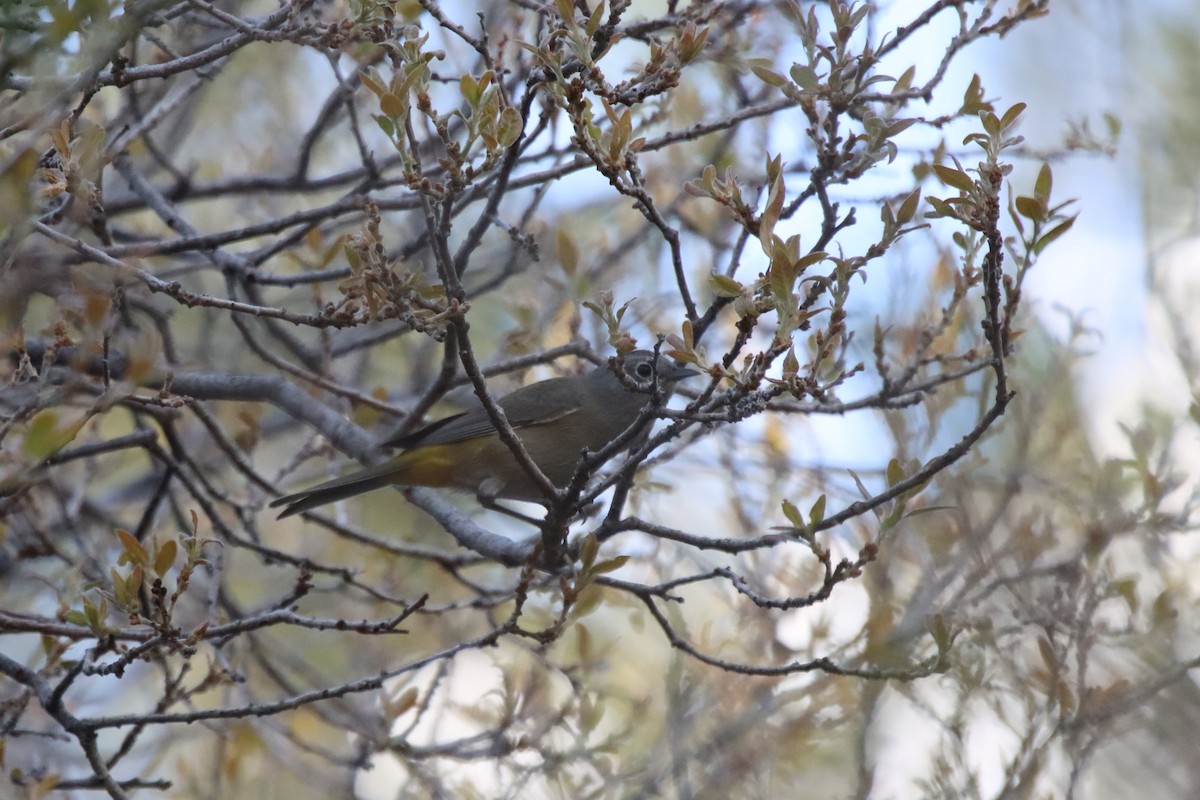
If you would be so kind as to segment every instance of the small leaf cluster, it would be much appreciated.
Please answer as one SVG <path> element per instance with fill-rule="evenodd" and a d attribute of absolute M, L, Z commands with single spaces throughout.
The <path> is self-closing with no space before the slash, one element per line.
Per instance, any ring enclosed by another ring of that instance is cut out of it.
<path fill-rule="evenodd" d="M 391 49 L 393 72 L 388 82 L 368 71 L 359 72 L 363 84 L 377 99 L 381 113 L 373 117 L 378 126 L 393 144 L 402 160 L 408 187 L 442 200 L 459 193 L 481 175 L 494 169 L 521 135 L 523 123 L 519 112 L 508 104 L 492 69 L 477 76 L 464 73 L 458 81 L 463 106 L 444 113 L 435 108 L 430 92 L 433 78 L 430 62 L 446 58 L 443 51 L 425 49 L 429 36 L 415 26 L 406 26 L 402 39 Z M 414 107 L 431 128 L 443 151 L 437 162 L 444 172 L 440 179 L 432 180 L 423 174 L 417 154 Z"/>
<path fill-rule="evenodd" d="M 66 611 L 61 615 L 65 621 L 89 628 L 97 638 L 104 639 L 119 631 L 108 624 L 109 601 L 126 614 L 130 625 L 149 624 L 159 631 L 173 636 L 172 620 L 177 603 L 188 590 L 193 572 L 199 567 L 210 563 L 201 553 L 206 541 L 192 535 L 160 541 L 156 538 L 147 545 L 125 530 L 119 528 L 115 533 L 122 548 L 115 567 L 110 568 L 110 588 L 95 587 L 96 591 L 84 593 L 80 608 Z M 175 589 L 170 591 L 164 581 L 175 573 Z M 182 549 L 183 563 L 176 567 Z M 199 523 L 193 511 L 193 524 Z M 146 584 L 146 576 L 152 579 Z"/>
<path fill-rule="evenodd" d="M 612 292 L 606 290 L 598 293 L 596 300 L 583 301 L 582 305 L 599 317 L 605 326 L 608 334 L 608 343 L 614 348 L 618 355 L 624 355 L 636 349 L 637 341 L 627 329 L 622 326 L 622 322 L 633 300 L 629 300 L 617 307 Z"/>
<path fill-rule="evenodd" d="M 986 160 L 975 168 L 976 177 L 972 178 L 956 157 L 952 156 L 953 167 L 942 164 L 934 165 L 933 170 L 943 184 L 959 191 L 959 196 L 947 198 L 927 197 L 926 201 L 934 210 L 926 217 L 955 219 L 974 230 L 981 231 L 989 229 L 995 220 L 994 198 L 999 194 L 1001 181 L 1011 172 L 1011 165 L 1000 163 L 1000 157 L 1003 151 L 1021 144 L 1024 140 L 1020 135 L 1012 135 L 1012 129 L 1026 106 L 1019 103 L 1011 107 L 1000 117 L 990 110 L 979 111 L 979 117 L 984 130 L 967 135 L 962 142 L 976 144 L 984 151 Z"/>
<path fill-rule="evenodd" d="M 343 251 L 351 274 L 339 283 L 338 288 L 344 299 L 336 310 L 336 314 L 366 321 L 402 319 L 414 329 L 438 341 L 444 341 L 446 320 L 450 316 L 464 311 L 465 307 L 447 298 L 442 285 L 431 283 L 424 271 L 404 269 L 401 261 L 389 257 L 384 246 L 381 231 L 382 221 L 375 203 L 365 203 L 364 208 L 368 220 L 358 232 L 342 238 Z"/>

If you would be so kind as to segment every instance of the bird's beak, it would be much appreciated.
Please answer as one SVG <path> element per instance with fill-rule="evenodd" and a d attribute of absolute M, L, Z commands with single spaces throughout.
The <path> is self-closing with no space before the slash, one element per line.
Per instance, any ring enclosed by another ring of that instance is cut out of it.
<path fill-rule="evenodd" d="M 702 373 L 698 370 L 678 364 L 671 364 L 667 369 L 660 371 L 658 376 L 660 380 L 673 383 Z"/>

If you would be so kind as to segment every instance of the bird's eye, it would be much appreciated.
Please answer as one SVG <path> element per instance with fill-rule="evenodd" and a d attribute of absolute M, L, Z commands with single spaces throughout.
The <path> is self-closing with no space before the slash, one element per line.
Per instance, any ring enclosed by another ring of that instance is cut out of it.
<path fill-rule="evenodd" d="M 647 362 L 639 363 L 635 368 L 635 371 L 637 376 L 642 379 L 650 379 L 653 375 L 653 368 L 651 364 Z"/>

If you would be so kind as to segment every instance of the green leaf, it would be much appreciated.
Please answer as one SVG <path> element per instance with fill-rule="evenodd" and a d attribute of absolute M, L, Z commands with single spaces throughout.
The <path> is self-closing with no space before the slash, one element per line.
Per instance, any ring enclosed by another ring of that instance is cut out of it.
<path fill-rule="evenodd" d="M 814 503 L 810 510 L 810 515 L 811 524 L 815 526 L 820 524 L 824 519 L 827 499 L 825 494 L 822 494 Z"/>
<path fill-rule="evenodd" d="M 577 273 L 579 258 L 579 249 L 573 237 L 565 226 L 560 226 L 556 237 L 558 261 L 561 267 L 568 277 L 574 278 Z"/>
<path fill-rule="evenodd" d="M 124 578 L 119 574 L 115 568 L 110 568 L 110 577 L 116 599 L 119 605 L 123 608 L 128 608 L 131 604 L 126 594 L 126 590 Z"/>
<path fill-rule="evenodd" d="M 785 380 L 791 380 L 795 379 L 799 371 L 799 362 L 794 349 L 790 347 L 785 356 L 782 369 L 782 373 Z"/>
<path fill-rule="evenodd" d="M 884 132 L 885 136 L 890 139 L 907 129 L 918 122 L 917 118 L 906 118 L 904 119 L 895 120 L 888 124 Z"/>
<path fill-rule="evenodd" d="M 685 348 L 690 351 L 694 349 L 694 331 L 691 321 L 685 319 L 681 324 L 681 333 Z"/>
<path fill-rule="evenodd" d="M 56 449 L 54 445 L 54 432 L 57 426 L 58 418 L 57 412 L 50 410 L 44 410 L 36 414 L 29 423 L 24 440 L 24 448 L 26 453 L 33 458 L 40 460 L 50 455 Z"/>
<path fill-rule="evenodd" d="M 1052 189 L 1052 172 L 1049 163 L 1043 163 L 1035 183 L 1034 196 L 1044 203 L 1048 203 Z"/>
<path fill-rule="evenodd" d="M 791 302 L 793 281 L 789 275 L 790 270 L 784 262 L 779 260 L 773 260 L 768 270 L 769 285 L 777 307 L 789 307 Z"/>
<path fill-rule="evenodd" d="M 964 92 L 962 109 L 960 110 L 965 114 L 977 114 L 979 111 L 989 109 L 991 105 L 984 100 L 984 91 L 979 75 L 975 74 Z"/>
<path fill-rule="evenodd" d="M 605 15 L 606 5 L 602 0 L 593 11 L 587 22 L 585 29 L 586 36 L 590 39 L 594 37 Z"/>
<path fill-rule="evenodd" d="M 160 577 L 164 577 L 171 569 L 176 559 L 177 551 L 177 543 L 173 540 L 167 540 L 158 549 L 155 555 L 154 564 L 154 571 Z"/>
<path fill-rule="evenodd" d="M 406 67 L 403 80 L 396 85 L 395 75 L 393 79 L 394 93 L 405 100 L 406 104 L 410 93 L 419 89 L 425 88 L 430 74 L 430 68 L 424 63 Z"/>
<path fill-rule="evenodd" d="M 627 555 L 622 555 L 609 559 L 605 560 L 596 564 L 589 573 L 593 575 L 603 574 L 615 571 L 625 565 L 631 558 Z"/>
<path fill-rule="evenodd" d="M 396 119 L 400 118 L 406 115 L 408 107 L 407 102 L 397 95 L 391 92 L 386 92 L 379 97 L 380 108 L 384 115 L 391 118 Z"/>
<path fill-rule="evenodd" d="M 359 71 L 359 77 L 365 87 L 378 97 L 381 97 L 388 92 L 387 88 L 374 79 L 374 77 L 366 71 Z"/>
<path fill-rule="evenodd" d="M 57 412 L 53 410 L 43 410 L 34 416 L 27 427 L 22 448 L 32 459 L 40 461 L 56 453 L 72 441 L 90 418 L 85 414 L 72 421 L 61 421 Z"/>
<path fill-rule="evenodd" d="M 1035 254 L 1040 254 L 1043 249 L 1052 242 L 1067 232 L 1074 224 L 1076 217 L 1071 217 L 1042 236 L 1037 241 L 1034 245 L 1033 250 Z"/>
<path fill-rule="evenodd" d="M 372 115 L 378 126 L 390 140 L 395 138 L 395 127 L 389 118 L 381 114 L 379 115 Z"/>
<path fill-rule="evenodd" d="M 1018 102 L 1009 108 L 1004 114 L 1000 121 L 1000 125 L 1002 130 L 1009 128 L 1026 108 L 1026 104 L 1022 102 Z"/>
<path fill-rule="evenodd" d="M 792 65 L 790 72 L 790 76 L 795 84 L 804 91 L 816 91 L 819 87 L 819 78 L 816 72 L 812 68 L 801 64 L 797 63 Z"/>
<path fill-rule="evenodd" d="M 1015 207 L 1019 214 L 1031 220 L 1038 221 L 1045 219 L 1047 211 L 1045 203 L 1032 197 L 1024 196 L 1018 196 L 1014 202 Z"/>
<path fill-rule="evenodd" d="M 584 539 L 580 548 L 580 562 L 582 571 L 587 572 L 594 563 L 598 552 L 599 544 L 597 537 L 593 534 L 589 533 Z"/>
<path fill-rule="evenodd" d="M 898 458 L 894 458 L 889 461 L 886 470 L 886 478 L 889 489 L 901 482 L 905 477 L 903 469 Z"/>
<path fill-rule="evenodd" d="M 585 588 L 581 593 L 579 598 L 573 605 L 571 609 L 571 617 L 575 619 L 581 618 L 591 613 L 597 609 L 604 597 L 604 593 L 601 587 L 592 585 Z"/>
<path fill-rule="evenodd" d="M 751 70 L 755 76 L 772 87 L 779 88 L 787 85 L 788 81 L 784 76 L 765 67 L 760 65 L 751 65 Z"/>
<path fill-rule="evenodd" d="M 895 214 L 889 204 L 885 202 L 880 204 L 880 213 L 881 221 L 883 222 L 885 231 L 889 231 L 894 228 L 895 220 Z"/>
<path fill-rule="evenodd" d="M 130 533 L 123 529 L 117 529 L 116 533 L 124 550 L 118 561 L 118 565 L 128 563 L 138 565 L 148 565 L 150 561 L 148 553 L 140 542 Z"/>
<path fill-rule="evenodd" d="M 137 565 L 125 579 L 125 588 L 127 594 L 135 603 L 143 582 L 143 569 Z"/>
<path fill-rule="evenodd" d="M 477 106 L 480 96 L 481 90 L 478 82 L 473 76 L 468 73 L 464 73 L 460 79 L 460 91 L 469 106 L 473 108 Z"/>
<path fill-rule="evenodd" d="M 710 289 L 716 296 L 726 298 L 739 297 L 745 288 L 737 281 L 730 277 L 715 273 L 711 273 L 708 282 Z"/>
<path fill-rule="evenodd" d="M 829 254 L 825 251 L 815 251 L 801 257 L 796 261 L 795 266 L 798 270 L 802 270 L 827 258 Z"/>
<path fill-rule="evenodd" d="M 784 499 L 781 504 L 784 515 L 791 524 L 797 528 L 805 528 L 803 516 L 799 510 L 790 500 Z"/>
<path fill-rule="evenodd" d="M 942 217 L 954 217 L 954 212 L 952 206 L 944 200 L 936 197 L 929 197 L 924 199 L 934 210 L 934 215 Z"/>
<path fill-rule="evenodd" d="M 965 192 L 969 192 L 973 190 L 975 185 L 973 180 L 964 171 L 943 165 L 934 165 L 933 168 L 936 175 L 941 182 L 951 187 Z"/>
<path fill-rule="evenodd" d="M 506 107 L 500 114 L 497 130 L 497 138 L 501 146 L 507 148 L 512 146 L 521 135 L 523 126 L 519 112 L 514 107 Z"/>
<path fill-rule="evenodd" d="M 105 632 L 105 626 L 104 621 L 107 616 L 107 600 L 101 598 L 99 606 L 93 604 L 89 598 L 84 597 L 84 612 L 88 626 L 96 636 L 103 636 Z"/>
<path fill-rule="evenodd" d="M 921 191 L 919 187 L 907 196 L 901 204 L 896 214 L 897 221 L 902 225 L 907 224 L 915 217 L 921 197 Z"/>
<path fill-rule="evenodd" d="M 773 231 L 782 211 L 785 192 L 785 187 L 782 174 L 778 174 L 772 181 L 768 195 L 767 201 L 759 221 L 758 235 L 764 252 L 769 258 L 773 256 Z"/>
<path fill-rule="evenodd" d="M 987 111 L 980 114 L 981 123 L 989 136 L 996 137 L 1000 134 L 1001 126 L 999 118 L 992 112 Z"/>
<path fill-rule="evenodd" d="M 128 576 L 122 576 L 114 569 L 110 569 L 114 595 L 119 606 L 123 609 L 133 609 L 137 607 L 139 600 L 138 595 L 142 581 L 142 571 L 140 567 L 135 567 Z"/>

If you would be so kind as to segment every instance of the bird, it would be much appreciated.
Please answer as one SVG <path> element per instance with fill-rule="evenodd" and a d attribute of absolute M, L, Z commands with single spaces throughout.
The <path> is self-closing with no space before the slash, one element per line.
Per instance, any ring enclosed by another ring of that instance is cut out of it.
<path fill-rule="evenodd" d="M 532 461 L 555 487 L 563 488 L 573 478 L 583 451 L 598 452 L 637 422 L 643 409 L 651 402 L 656 386 L 664 397 L 670 395 L 679 381 L 700 373 L 647 350 L 634 350 L 615 363 L 621 375 L 605 364 L 581 375 L 548 379 L 521 388 L 496 400 Z M 473 491 L 482 500 L 507 499 L 544 503 L 548 500 L 538 483 L 531 478 L 502 440 L 481 402 L 475 397 L 475 404 L 463 413 L 440 419 L 414 432 L 385 441 L 382 447 L 401 447 L 404 451 L 391 459 L 274 500 L 270 507 L 283 507 L 278 519 L 390 485 L 458 488 Z M 630 446 L 630 450 L 642 442 L 649 433 L 649 421 Z"/>

